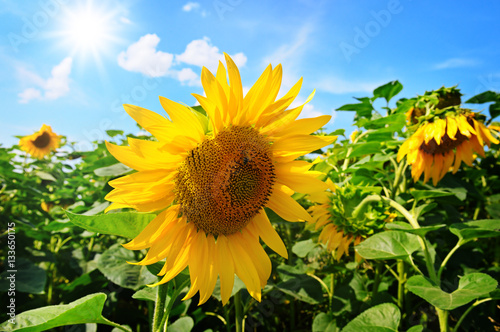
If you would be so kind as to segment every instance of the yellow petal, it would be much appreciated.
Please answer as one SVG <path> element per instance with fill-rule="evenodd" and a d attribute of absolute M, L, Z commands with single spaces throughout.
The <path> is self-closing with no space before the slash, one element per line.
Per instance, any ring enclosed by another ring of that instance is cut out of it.
<path fill-rule="evenodd" d="M 284 219 L 290 221 L 298 221 L 311 220 L 310 216 L 304 208 L 292 198 L 284 192 L 283 186 L 275 185 L 272 193 L 270 197 L 269 201 L 266 206 L 270 208 Z"/>
<path fill-rule="evenodd" d="M 261 210 L 250 222 L 249 225 L 256 228 L 258 230 L 258 234 L 267 245 L 274 251 L 286 259 L 288 258 L 287 250 L 282 240 L 270 222 L 265 211 Z"/>
<path fill-rule="evenodd" d="M 156 217 L 142 230 L 140 234 L 136 236 L 133 240 L 128 243 L 123 245 L 126 248 L 130 250 L 139 250 L 144 249 L 149 247 L 159 239 L 163 231 L 168 228 L 172 228 L 175 224 L 172 222 L 176 219 L 179 212 L 179 205 L 173 205 L 173 206 L 162 212 Z"/>
<path fill-rule="evenodd" d="M 234 283 L 234 268 L 233 257 L 230 251 L 228 245 L 228 240 L 225 235 L 219 235 L 217 239 L 216 245 L 219 264 L 220 287 L 221 289 L 221 297 L 223 305 L 224 305 L 228 302 L 231 295 Z"/>
<path fill-rule="evenodd" d="M 196 115 L 187 107 L 164 97 L 159 97 L 161 105 L 164 109 L 169 115 L 174 125 L 186 136 L 194 137 L 193 138 L 198 141 L 202 141 L 204 138 L 204 131 L 202 126 Z"/>

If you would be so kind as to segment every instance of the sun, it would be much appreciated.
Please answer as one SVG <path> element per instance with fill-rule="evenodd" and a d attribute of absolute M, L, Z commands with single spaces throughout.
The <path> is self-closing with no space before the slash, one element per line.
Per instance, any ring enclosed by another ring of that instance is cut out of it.
<path fill-rule="evenodd" d="M 89 0 L 76 4 L 74 7 L 66 8 L 57 35 L 61 39 L 64 46 L 70 48 L 72 56 L 81 56 L 83 57 L 92 56 L 97 63 L 100 63 L 102 54 L 110 52 L 110 46 L 119 41 L 117 28 L 119 27 L 118 20 L 118 12 L 109 8 L 95 6 L 94 1 Z"/>

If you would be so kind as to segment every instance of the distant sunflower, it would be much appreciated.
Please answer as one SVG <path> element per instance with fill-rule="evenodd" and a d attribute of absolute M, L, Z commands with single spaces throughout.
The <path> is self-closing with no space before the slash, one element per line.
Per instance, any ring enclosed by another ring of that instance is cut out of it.
<path fill-rule="evenodd" d="M 313 224 L 316 230 L 321 230 L 318 241 L 326 245 L 327 250 L 331 252 L 338 261 L 344 254 L 349 256 L 349 248 L 351 244 L 355 246 L 370 236 L 383 229 L 385 223 L 390 222 L 397 216 L 393 213 L 390 213 L 383 202 L 376 202 L 366 205 L 355 217 L 351 214 L 356 208 L 371 192 L 366 192 L 355 186 L 349 185 L 339 188 L 328 180 L 331 192 L 325 191 L 310 195 L 310 200 L 318 204 L 312 206 L 308 209 L 312 216 L 312 220 L 308 223 Z M 356 253 L 356 260 L 358 261 L 362 258 Z"/>
<path fill-rule="evenodd" d="M 305 161 L 294 161 L 298 157 L 332 143 L 336 137 L 308 135 L 328 123 L 330 116 L 296 120 L 304 105 L 286 110 L 299 93 L 302 79 L 281 99 L 276 100 L 282 77 L 281 64 L 273 69 L 270 65 L 244 97 L 239 71 L 231 58 L 226 55 L 227 70 L 220 61 L 216 76 L 203 67 L 201 78 L 206 97 L 194 94 L 206 114 L 199 113 L 191 108 L 161 97 L 160 101 L 172 121 L 151 111 L 133 105 L 123 105 L 128 114 L 159 141 L 148 141 L 129 138 L 129 146 L 107 145 L 109 151 L 119 160 L 139 172 L 109 182 L 115 189 L 105 197 L 113 203 L 107 210 L 130 207 L 143 212 L 162 210 L 135 239 L 123 246 L 132 250 L 149 249 L 145 258 L 137 264 L 146 265 L 167 259 L 159 275 L 164 277 L 155 285 L 167 282 L 189 266 L 191 287 L 184 299 L 188 299 L 199 291 L 201 305 L 211 297 L 218 276 L 220 280 L 222 303 L 227 303 L 231 295 L 235 274 L 244 282 L 251 296 L 260 302 L 262 290 L 271 274 L 271 261 L 260 244 L 259 237 L 274 251 L 286 258 L 287 251 L 281 239 L 270 223 L 264 208 L 270 208 L 285 220 L 292 221 L 310 220 L 310 216 L 291 196 L 295 191 L 306 193 L 326 188 L 325 184 L 316 178 L 317 173 L 309 170 L 311 164 Z"/>
<path fill-rule="evenodd" d="M 421 123 L 415 133 L 403 143 L 398 152 L 397 158 L 399 162 L 406 154 L 408 164 L 412 165 L 412 177 L 416 182 L 424 172 L 424 184 L 432 177 L 434 186 L 446 174 L 453 164 L 453 173 L 457 173 L 462 161 L 471 167 L 475 152 L 484 157 L 484 145 L 490 146 L 491 143 L 498 144 L 498 140 L 492 136 L 490 129 L 476 119 L 477 113 L 462 109 L 457 109 L 453 111 L 448 111 Z"/>
<path fill-rule="evenodd" d="M 20 139 L 19 145 L 21 150 L 25 151 L 32 156 L 36 158 L 41 159 L 52 151 L 56 149 L 60 146 L 60 136 L 59 136 L 53 132 L 50 126 L 43 124 L 40 130 L 32 135 L 26 136 Z"/>

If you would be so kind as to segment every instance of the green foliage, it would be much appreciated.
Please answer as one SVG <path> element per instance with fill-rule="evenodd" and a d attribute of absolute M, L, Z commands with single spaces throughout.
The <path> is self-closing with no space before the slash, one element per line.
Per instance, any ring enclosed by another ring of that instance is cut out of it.
<path fill-rule="evenodd" d="M 433 116 L 443 116 L 452 108 L 461 107 L 461 92 L 455 87 L 438 89 L 410 99 L 396 98 L 403 88 L 401 82 L 393 81 L 376 88 L 371 96 L 355 98 L 357 102 L 339 107 L 339 111 L 354 112 L 354 128 L 337 129 L 333 134 L 341 136 L 334 144 L 326 148 L 313 167 L 338 187 L 330 192 L 329 223 L 343 232 L 346 251 L 339 257 L 318 240 L 323 228 L 311 224 L 286 222 L 268 208 L 269 218 L 285 243 L 290 258 L 285 260 L 263 245 L 272 262 L 272 272 L 259 304 L 248 294 L 242 281 L 236 276 L 231 301 L 222 308 L 219 281 L 210 300 L 198 308 L 198 296 L 181 302 L 190 285 L 189 268 L 161 287 L 147 287 L 157 281 L 164 262 L 146 266 L 130 264 L 143 260 L 146 251 L 127 251 L 122 245 L 139 234 L 157 214 L 123 210 L 103 212 L 109 205 L 105 198 L 112 188 L 106 183 L 113 179 L 133 171 L 109 154 L 103 141 L 95 141 L 93 151 L 77 151 L 69 141 L 55 153 L 41 160 L 33 160 L 20 151 L 18 146 L 0 147 L 0 215 L 2 235 L 0 285 L 2 303 L 10 302 L 11 270 L 15 268 L 15 325 L 11 324 L 9 311 L 0 313 L 1 330 L 24 331 L 63 330 L 75 324 L 104 324 L 125 331 L 150 331 L 156 307 L 168 323 L 168 331 L 208 331 L 235 330 L 236 297 L 241 305 L 247 329 L 262 331 L 302 330 L 323 331 L 437 331 L 462 330 L 493 331 L 497 326 L 499 292 L 500 178 L 500 153 L 496 144 L 485 150 L 485 157 L 474 159 L 472 166 L 462 165 L 456 174 L 449 173 L 435 186 L 413 181 L 406 160 L 397 161 L 398 149 L 411 132 L 410 127 Z M 489 104 L 489 117 L 477 115 L 487 125 L 500 114 L 500 93 L 487 91 L 466 100 L 470 104 Z M 125 146 L 128 135 L 120 130 L 107 130 L 108 141 Z M 207 133 L 212 128 L 202 107 L 192 108 Z M 306 209 L 316 204 L 312 197 L 297 194 L 297 201 Z M 406 113 L 415 112 L 415 121 L 407 124 Z M 16 239 L 13 248 L 8 242 L 13 233 Z"/>

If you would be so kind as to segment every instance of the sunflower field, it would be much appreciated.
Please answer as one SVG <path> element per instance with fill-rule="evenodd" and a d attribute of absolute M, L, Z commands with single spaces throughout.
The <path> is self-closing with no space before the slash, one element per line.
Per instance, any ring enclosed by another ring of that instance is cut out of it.
<path fill-rule="evenodd" d="M 250 90 L 244 95 L 238 68 L 227 54 L 225 67 L 221 62 L 215 76 L 204 67 L 201 77 L 205 95 L 194 95 L 200 105 L 191 107 L 160 97 L 164 115 L 131 104 L 123 108 L 149 135 L 139 136 L 108 129 L 106 141 L 95 141 L 93 151 L 77 151 L 76 146 L 45 123 L 35 134 L 19 138 L 19 145 L 0 147 L 1 289 L 1 331 L 341 331 L 500 331 L 500 264 L 500 175 L 499 124 L 493 120 L 500 115 L 500 94 L 490 90 L 466 99 L 458 87 L 443 87 L 408 99 L 396 97 L 404 87 L 396 80 L 376 88 L 372 94 L 336 109 L 354 114 L 354 127 L 324 132 L 330 117 L 300 118 L 303 106 L 289 108 L 301 89 L 302 79 L 278 100 L 282 73 L 282 66 L 268 67 Z"/>

